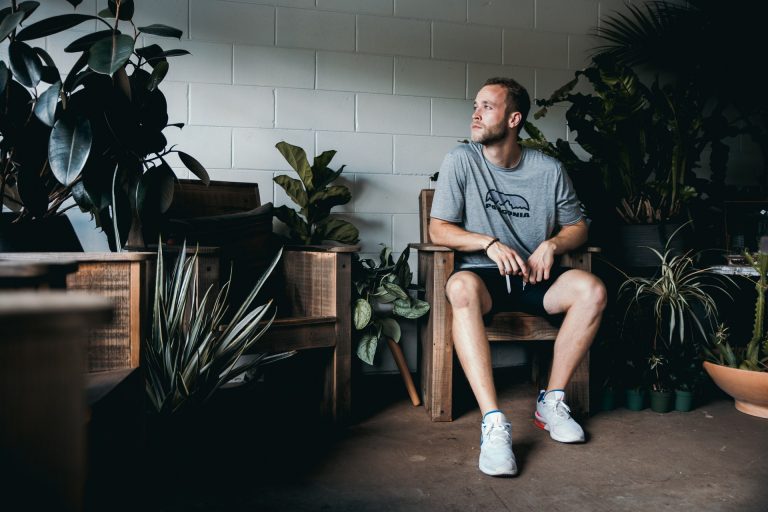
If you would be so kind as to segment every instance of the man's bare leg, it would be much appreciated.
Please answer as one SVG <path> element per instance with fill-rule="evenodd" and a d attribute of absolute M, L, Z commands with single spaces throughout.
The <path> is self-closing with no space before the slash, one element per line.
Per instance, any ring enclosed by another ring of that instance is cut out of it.
<path fill-rule="evenodd" d="M 491 476 L 514 476 L 518 471 L 516 460 L 512 448 L 511 425 L 500 410 L 493 380 L 490 349 L 482 317 L 491 307 L 491 299 L 486 287 L 480 278 L 474 273 L 465 271 L 454 274 L 449 280 L 446 286 L 446 293 L 452 306 L 453 316 L 452 324 L 454 347 L 483 415 L 481 426 L 481 442 L 479 458 L 479 469 L 484 473 Z"/>
<path fill-rule="evenodd" d="M 490 349 L 482 316 L 491 309 L 491 298 L 482 280 L 474 272 L 456 272 L 449 280 L 446 286 L 446 294 L 451 305 L 453 314 L 452 327 L 454 348 L 483 415 L 489 411 L 499 409 L 492 373 Z"/>
<path fill-rule="evenodd" d="M 601 281 L 590 273 L 579 270 L 571 270 L 559 276 L 544 296 L 544 308 L 549 314 L 565 313 L 565 318 L 559 330 L 555 344 L 551 374 L 547 389 L 536 402 L 535 425 L 548 431 L 554 440 L 566 443 L 580 443 L 587 439 L 581 426 L 570 416 L 570 411 L 565 402 L 564 389 L 578 365 L 588 351 L 598 329 L 606 301 L 605 288 Z"/>
<path fill-rule="evenodd" d="M 566 313 L 555 342 L 552 368 L 547 389 L 564 389 L 592 343 L 599 327 L 606 301 L 606 291 L 602 282 L 591 273 L 579 270 L 571 270 L 561 275 L 552 285 L 544 297 L 544 309 L 551 314 Z"/>

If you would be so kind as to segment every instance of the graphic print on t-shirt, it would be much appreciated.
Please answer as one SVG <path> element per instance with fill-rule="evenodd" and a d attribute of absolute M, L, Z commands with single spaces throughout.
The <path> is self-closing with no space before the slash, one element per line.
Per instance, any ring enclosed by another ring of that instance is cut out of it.
<path fill-rule="evenodd" d="M 501 214 L 510 216 L 523 218 L 530 217 L 530 206 L 527 200 L 519 194 L 508 194 L 500 192 L 496 190 L 489 190 L 486 195 L 485 200 L 485 209 L 489 208 L 497 211 Z"/>

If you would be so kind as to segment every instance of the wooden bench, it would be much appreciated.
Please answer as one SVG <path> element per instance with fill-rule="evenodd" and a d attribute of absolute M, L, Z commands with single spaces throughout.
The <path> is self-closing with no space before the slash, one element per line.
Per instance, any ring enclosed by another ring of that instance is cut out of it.
<path fill-rule="evenodd" d="M 258 351 L 280 352 L 292 350 L 320 349 L 325 351 L 323 395 L 320 413 L 337 423 L 344 423 L 349 419 L 351 408 L 351 363 L 352 353 L 351 330 L 351 255 L 360 249 L 356 246 L 290 246 L 285 248 L 278 278 L 284 286 L 282 296 L 276 298 L 279 308 L 278 317 L 258 344 Z"/>
<path fill-rule="evenodd" d="M 451 329 L 451 308 L 445 295 L 445 286 L 454 268 L 454 251 L 447 247 L 431 244 L 428 228 L 434 190 L 421 190 L 419 198 L 421 243 L 410 246 L 418 250 L 418 283 L 425 288 L 425 299 L 431 306 L 428 318 L 420 324 L 421 359 L 420 363 L 421 385 L 425 407 L 432 421 L 452 421 L 453 345 Z M 540 340 L 555 340 L 559 330 L 544 318 L 520 312 L 497 313 L 486 327 L 489 341 L 530 342 Z M 572 410 L 582 414 L 589 414 L 589 353 L 576 370 L 566 390 Z M 571 253 L 563 257 L 563 265 L 591 271 L 591 249 Z M 546 371 L 542 377 L 546 379 Z"/>

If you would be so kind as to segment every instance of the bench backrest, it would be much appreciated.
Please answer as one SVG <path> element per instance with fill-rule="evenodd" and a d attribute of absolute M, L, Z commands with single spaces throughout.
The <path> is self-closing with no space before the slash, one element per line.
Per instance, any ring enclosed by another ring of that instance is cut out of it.
<path fill-rule="evenodd" d="M 420 229 L 420 239 L 421 243 L 431 243 L 428 227 L 429 227 L 430 215 L 434 194 L 434 189 L 421 189 L 419 196 L 419 207 Z"/>

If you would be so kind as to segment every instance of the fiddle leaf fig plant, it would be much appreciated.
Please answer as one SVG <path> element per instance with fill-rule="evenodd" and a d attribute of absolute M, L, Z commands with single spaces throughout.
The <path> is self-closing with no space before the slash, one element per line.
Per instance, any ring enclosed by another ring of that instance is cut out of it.
<path fill-rule="evenodd" d="M 57 215 L 75 206 L 93 215 L 97 224 L 105 230 L 113 248 L 120 250 L 137 220 L 152 224 L 170 203 L 175 176 L 165 157 L 175 152 L 194 175 L 208 183 L 208 172 L 192 157 L 169 146 L 163 131 L 169 127 L 181 128 L 184 124 L 169 124 L 166 98 L 158 87 L 168 72 L 168 57 L 189 54 L 186 50 L 177 49 L 166 51 L 156 44 L 142 45 L 142 35 L 181 38 L 181 30 L 158 24 L 137 27 L 133 21 L 135 9 L 133 0 L 108 0 L 98 16 L 76 13 L 59 15 L 35 21 L 33 16 L 40 2 L 9 0 L 0 11 L 0 44 L 7 45 L 8 62 L 0 62 L 0 210 L 7 208 L 18 213 L 18 221 Z M 60 70 L 45 48 L 33 45 L 47 37 L 95 20 L 99 30 L 76 38 L 62 50 L 79 56 L 69 70 Z M 66 0 L 75 8 L 82 0 Z"/>
<path fill-rule="evenodd" d="M 343 173 L 344 165 L 335 171 L 328 167 L 336 152 L 332 150 L 326 151 L 315 157 L 311 167 L 304 149 L 282 141 L 275 146 L 299 176 L 299 180 L 285 175 L 278 176 L 273 179 L 300 208 L 299 212 L 284 205 L 275 209 L 275 216 L 289 228 L 289 236 L 295 242 L 303 244 L 319 244 L 326 240 L 335 241 L 350 244 L 357 242 L 359 238 L 359 230 L 352 223 L 330 216 L 331 209 L 335 206 L 346 204 L 351 200 L 351 194 L 348 188 L 342 185 L 330 185 Z"/>
<path fill-rule="evenodd" d="M 412 273 L 408 264 L 409 248 L 405 248 L 395 264 L 391 250 L 385 245 L 380 254 L 380 260 L 378 264 L 373 259 L 361 259 L 356 253 L 352 269 L 353 291 L 353 323 L 358 335 L 357 355 L 364 362 L 372 365 L 379 341 L 384 337 L 389 338 L 396 342 L 400 341 L 401 329 L 396 317 L 411 319 L 419 318 L 429 311 L 430 306 L 427 302 L 411 297 L 406 291 L 411 285 Z"/>

